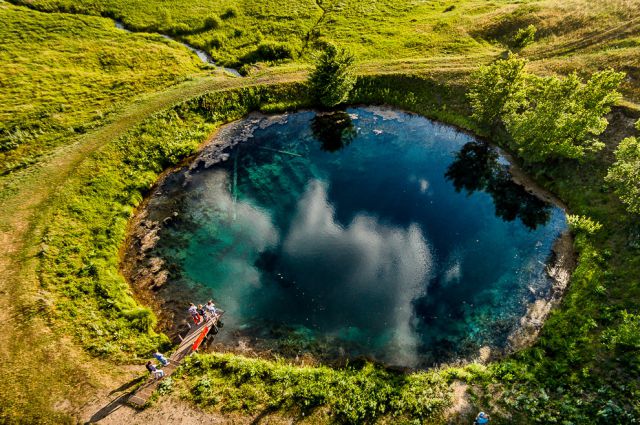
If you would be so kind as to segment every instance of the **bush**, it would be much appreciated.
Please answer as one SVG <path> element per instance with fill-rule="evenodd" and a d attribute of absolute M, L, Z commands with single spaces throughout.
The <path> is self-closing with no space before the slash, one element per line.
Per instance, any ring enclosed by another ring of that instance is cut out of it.
<path fill-rule="evenodd" d="M 578 233 L 593 234 L 597 232 L 602 228 L 602 224 L 588 217 L 584 216 L 572 215 L 568 215 L 567 220 L 570 227 L 574 232 Z"/>
<path fill-rule="evenodd" d="M 156 323 L 156 319 L 151 310 L 145 307 L 138 307 L 122 311 L 121 314 L 125 320 L 129 322 L 133 328 L 137 329 L 142 332 L 147 333 L 151 332 L 154 327 Z"/>
<path fill-rule="evenodd" d="M 174 25 L 169 29 L 169 33 L 173 35 L 181 35 L 190 33 L 193 30 L 185 23 L 179 23 Z"/>
<path fill-rule="evenodd" d="M 615 192 L 626 206 L 627 210 L 631 213 L 640 214 L 640 142 L 634 137 L 630 137 L 621 141 L 615 152 L 616 161 L 609 169 L 605 180 L 614 187 Z M 639 120 L 637 126 L 640 126 Z"/>
<path fill-rule="evenodd" d="M 603 341 L 610 349 L 617 348 L 624 350 L 640 350 L 640 315 L 631 314 L 626 311 L 622 311 L 622 321 L 618 327 L 606 330 L 603 334 Z"/>
<path fill-rule="evenodd" d="M 158 386 L 157 391 L 160 395 L 165 395 L 171 393 L 173 390 L 173 386 L 174 380 L 170 377 L 166 377 L 168 378 L 163 379 Z"/>
<path fill-rule="evenodd" d="M 535 35 L 538 29 L 532 24 L 531 24 L 524 28 L 520 28 L 516 33 L 513 38 L 513 46 L 517 48 L 523 48 L 529 45 L 535 41 Z"/>
<path fill-rule="evenodd" d="M 222 24 L 221 19 L 216 16 L 211 16 L 206 18 L 203 24 L 203 29 L 206 30 L 211 30 L 219 28 Z"/>
<path fill-rule="evenodd" d="M 293 59 L 296 55 L 295 49 L 291 46 L 287 44 L 283 43 L 273 42 L 262 42 L 258 47 L 255 53 L 256 61 L 260 60 L 269 61 L 276 61 L 289 59 Z"/>
<path fill-rule="evenodd" d="M 234 18 L 240 15 L 240 13 L 236 7 L 230 7 L 225 10 L 225 11 L 221 16 L 222 19 L 229 19 Z"/>
<path fill-rule="evenodd" d="M 208 46 L 211 48 L 219 49 L 223 47 L 226 41 L 224 37 L 222 36 L 217 35 L 213 37 L 208 41 Z"/>
<path fill-rule="evenodd" d="M 344 49 L 338 49 L 334 44 L 327 44 L 317 60 L 316 67 L 310 76 L 308 82 L 312 95 L 319 104 L 326 107 L 333 107 L 347 100 L 351 91 L 355 85 L 356 79 L 353 73 L 354 56 Z"/>

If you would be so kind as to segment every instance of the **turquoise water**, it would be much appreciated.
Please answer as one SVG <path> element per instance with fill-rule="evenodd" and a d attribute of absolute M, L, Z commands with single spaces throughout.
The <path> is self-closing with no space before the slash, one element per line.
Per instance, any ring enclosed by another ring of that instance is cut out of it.
<path fill-rule="evenodd" d="M 293 355 L 309 351 L 324 358 L 367 356 L 389 364 L 415 367 L 472 355 L 485 344 L 501 348 L 531 301 L 548 293 L 551 283 L 544 270 L 554 241 L 566 227 L 563 211 L 532 196 L 510 180 L 507 162 L 492 148 L 459 131 L 415 115 L 388 109 L 354 108 L 342 113 L 319 115 L 312 111 L 261 119 L 229 129 L 219 138 L 235 137 L 251 128 L 253 136 L 226 151 L 227 161 L 205 168 L 200 161 L 168 178 L 149 208 L 178 216 L 161 230 L 153 255 L 163 258 L 171 276 L 160 295 L 169 299 L 179 293 L 202 301 L 212 297 L 226 312 L 221 341 L 231 345 L 244 338 L 253 345 Z"/>

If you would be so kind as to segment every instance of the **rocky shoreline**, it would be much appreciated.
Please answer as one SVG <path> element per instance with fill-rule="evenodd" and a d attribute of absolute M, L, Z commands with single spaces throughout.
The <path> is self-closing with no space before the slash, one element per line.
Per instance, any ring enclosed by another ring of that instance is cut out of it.
<path fill-rule="evenodd" d="M 129 223 L 126 240 L 120 256 L 120 264 L 121 272 L 129 283 L 139 301 L 152 308 L 159 320 L 159 328 L 171 337 L 175 337 L 185 326 L 186 303 L 191 301 L 188 294 L 169 301 L 158 294 L 168 281 L 170 274 L 162 258 L 148 256 L 149 252 L 155 247 L 159 238 L 158 234 L 163 227 L 170 225 L 172 221 L 178 218 L 178 213 L 165 205 L 152 202 L 158 197 L 163 195 L 162 191 L 168 179 L 180 179 L 182 188 L 190 183 L 190 174 L 197 169 L 210 167 L 230 158 L 226 151 L 236 145 L 253 137 L 254 131 L 275 124 L 286 124 L 287 114 L 270 116 L 260 113 L 252 113 L 242 119 L 225 125 L 216 130 L 202 145 L 196 155 L 187 158 L 178 165 L 167 170 L 163 173 L 137 210 Z"/>

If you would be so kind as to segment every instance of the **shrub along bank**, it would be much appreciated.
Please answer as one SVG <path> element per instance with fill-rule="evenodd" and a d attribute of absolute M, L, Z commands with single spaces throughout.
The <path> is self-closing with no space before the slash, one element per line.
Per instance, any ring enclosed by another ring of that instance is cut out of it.
<path fill-rule="evenodd" d="M 378 419 L 426 421 L 439 421 L 453 401 L 449 385 L 454 378 L 472 381 L 484 373 L 484 367 L 473 365 L 460 369 L 434 370 L 407 374 L 387 371 L 370 363 L 361 363 L 339 369 L 325 366 L 295 366 L 282 361 L 271 361 L 247 358 L 231 354 L 213 354 L 190 356 L 176 376 L 178 383 L 176 387 L 182 396 L 203 407 L 212 407 L 224 411 L 240 410 L 252 413 L 263 411 L 291 411 L 306 415 L 313 414 L 316 408 L 325 408 L 332 419 L 342 423 L 355 423 L 372 422 Z"/>
<path fill-rule="evenodd" d="M 339 422 L 373 421 L 379 418 L 425 421 L 439 421 L 451 400 L 446 387 L 454 378 L 472 382 L 483 408 L 494 409 L 494 423 L 588 422 L 594 419 L 622 424 L 640 416 L 638 382 L 633 379 L 639 372 L 637 311 L 640 298 L 638 240 L 637 217 L 629 214 L 603 179 L 613 158 L 602 152 L 589 162 L 581 164 L 566 161 L 538 176 L 540 182 L 567 202 L 571 211 L 601 224 L 601 229 L 576 221 L 575 230 L 579 264 L 561 308 L 552 313 L 535 346 L 485 369 L 476 365 L 403 375 L 366 364 L 339 369 L 320 367 L 298 367 L 283 363 L 216 354 L 198 355 L 185 364 L 173 382 L 163 386 L 163 391 L 175 389 L 179 395 L 209 408 L 251 411 L 290 409 L 306 412 L 322 406 Z M 205 94 L 155 116 L 87 159 L 56 199 L 42 245 L 40 272 L 42 284 L 54 301 L 47 313 L 63 332 L 72 334 L 92 353 L 122 362 L 143 358 L 167 340 L 153 330 L 154 314 L 136 303 L 126 283 L 118 273 L 118 249 L 124 241 L 127 221 L 161 171 L 195 152 L 199 143 L 221 123 L 241 117 L 252 109 L 277 110 L 307 106 L 309 97 L 300 83 Z M 354 103 L 386 103 L 481 133 L 473 120 L 466 96 L 467 79 L 458 77 L 442 84 L 433 78 L 395 75 L 359 78 L 349 100 Z M 508 147 L 505 134 L 496 141 Z"/>

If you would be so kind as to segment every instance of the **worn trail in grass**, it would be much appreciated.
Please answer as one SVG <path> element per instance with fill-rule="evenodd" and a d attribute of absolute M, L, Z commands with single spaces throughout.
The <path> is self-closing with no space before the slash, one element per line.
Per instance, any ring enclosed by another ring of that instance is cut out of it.
<path fill-rule="evenodd" d="M 35 269 L 39 243 L 39 235 L 43 225 L 41 218 L 46 211 L 48 200 L 56 196 L 56 191 L 85 157 L 109 141 L 115 139 L 153 113 L 203 92 L 243 86 L 290 81 L 303 78 L 303 74 L 295 72 L 274 76 L 268 74 L 250 79 L 237 79 L 214 77 L 198 79 L 181 84 L 163 92 L 142 97 L 126 108 L 107 125 L 80 137 L 75 142 L 57 149 L 43 164 L 7 176 L 2 182 L 4 196 L 0 210 L 3 221 L 0 231 L 0 246 L 4 255 L 0 257 L 0 319 L 6 332 L 0 333 L 0 399 L 1 403 L 0 417 L 16 418 L 29 408 L 36 419 L 47 410 L 50 399 L 64 399 L 75 392 L 76 402 L 81 402 L 82 387 L 101 380 L 90 379 L 90 375 L 99 375 L 98 370 L 108 370 L 100 361 L 89 358 L 66 339 L 61 339 L 48 328 L 46 321 L 36 315 L 39 304 L 43 306 L 48 302 L 39 293 L 37 274 Z M 70 406 L 60 405 L 67 412 Z M 55 422 L 61 419 L 52 416 L 51 420 Z M 41 372 L 45 364 L 47 373 Z"/>

